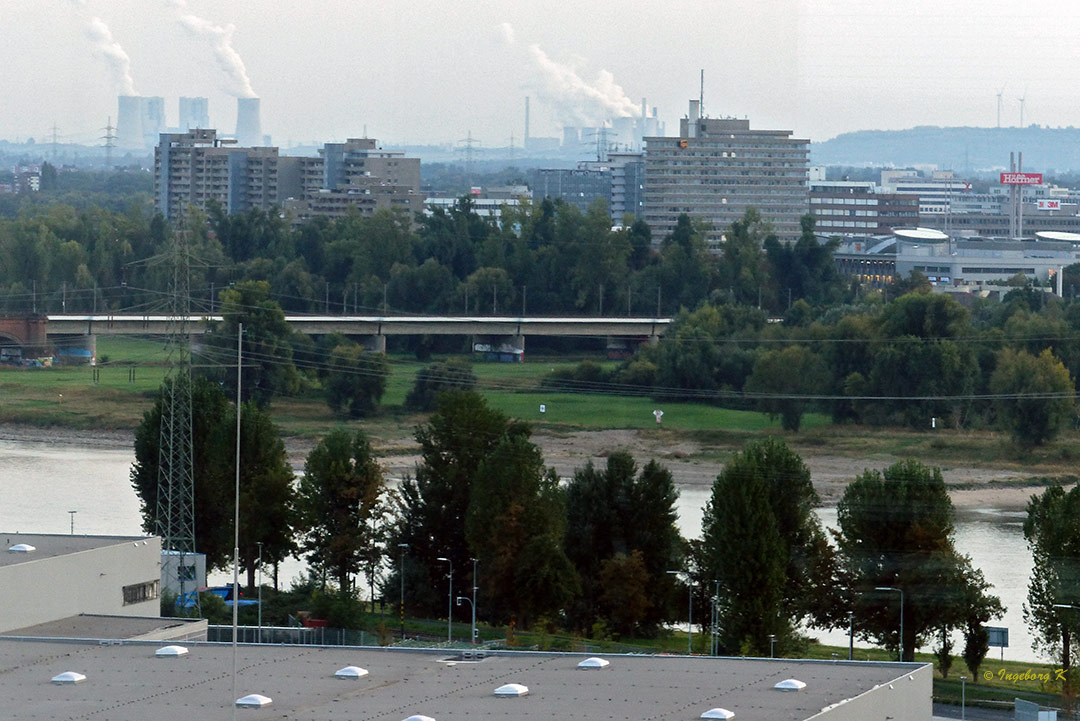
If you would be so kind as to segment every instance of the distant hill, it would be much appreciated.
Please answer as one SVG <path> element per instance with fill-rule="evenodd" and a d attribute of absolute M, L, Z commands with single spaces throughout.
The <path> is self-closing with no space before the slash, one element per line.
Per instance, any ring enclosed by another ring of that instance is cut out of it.
<path fill-rule="evenodd" d="M 829 140 L 811 145 L 811 163 L 817 165 L 893 165 L 901 167 L 916 165 L 934 164 L 943 169 L 982 171 L 1006 168 L 1010 151 L 1022 151 L 1024 158 L 1024 170 L 1047 172 L 1080 171 L 1080 128 L 1051 128 L 1038 126 L 998 128 L 920 126 L 911 129 L 895 131 L 868 130 L 845 133 Z"/>

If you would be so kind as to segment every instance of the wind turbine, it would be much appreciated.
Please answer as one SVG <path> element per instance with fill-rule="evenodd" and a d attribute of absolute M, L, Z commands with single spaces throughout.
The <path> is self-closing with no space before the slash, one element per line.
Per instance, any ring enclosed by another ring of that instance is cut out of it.
<path fill-rule="evenodd" d="M 1026 87 L 1025 89 L 1024 96 L 1018 98 L 1020 105 L 1020 127 L 1023 128 L 1024 126 L 1024 110 L 1026 98 Z"/>
<path fill-rule="evenodd" d="M 1003 93 L 1006 86 L 1004 84 L 997 94 L 997 128 L 1001 128 L 1001 114 L 1003 107 Z"/>

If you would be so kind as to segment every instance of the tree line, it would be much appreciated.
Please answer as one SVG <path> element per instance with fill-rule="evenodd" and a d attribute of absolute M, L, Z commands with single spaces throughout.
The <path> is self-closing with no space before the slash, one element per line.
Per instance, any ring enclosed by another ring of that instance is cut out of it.
<path fill-rule="evenodd" d="M 296 553 L 337 594 L 378 596 L 414 616 L 446 617 L 449 569 L 459 590 L 477 586 L 477 615 L 482 621 L 521 628 L 564 629 L 592 637 L 652 636 L 685 617 L 687 597 L 699 623 L 717 609 L 720 652 L 765 655 L 772 637 L 780 652 L 795 652 L 804 641 L 799 629 L 854 626 L 854 632 L 911 659 L 915 649 L 959 629 L 971 636 L 1004 610 L 977 569 L 953 548 L 953 511 L 940 472 L 912 460 L 865 472 L 850 484 L 840 503 L 838 527 L 831 540 L 813 510 L 818 502 L 807 466 L 779 438 L 750 441 L 716 476 L 698 539 L 684 539 L 677 526 L 678 493 L 672 473 L 654 459 L 640 466 L 628 451 L 614 451 L 600 467 L 590 462 L 565 479 L 546 466 L 528 425 L 491 408 L 476 392 L 455 390 L 439 394 L 435 411 L 414 430 L 421 456 L 412 472 L 394 489 L 364 433 L 339 429 L 322 438 L 308 455 L 300 478 L 293 480 L 281 442 L 265 411 L 252 401 L 244 405 L 241 420 L 241 499 L 240 562 L 252 587 L 260 542 L 264 561 L 274 563 Z M 193 382 L 197 548 L 214 568 L 226 566 L 230 556 L 234 451 L 228 429 L 236 421 L 234 408 L 219 385 L 199 376 Z M 138 429 L 132 478 L 148 533 L 156 530 L 157 443 L 162 402 L 160 398 Z M 904 590 L 904 634 L 899 633 L 899 603 L 881 587 Z"/>

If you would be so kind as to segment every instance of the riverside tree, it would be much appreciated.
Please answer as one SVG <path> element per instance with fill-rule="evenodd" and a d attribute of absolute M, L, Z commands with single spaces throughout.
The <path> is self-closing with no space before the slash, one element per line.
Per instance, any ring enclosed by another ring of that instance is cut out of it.
<path fill-rule="evenodd" d="M 1031 448 L 1053 439 L 1069 420 L 1074 404 L 1075 385 L 1068 371 L 1048 347 L 1036 356 L 1024 351 L 1005 348 L 998 354 L 994 371 L 990 379 L 990 391 L 996 395 L 1004 396 L 997 401 L 997 416 L 1000 427 L 1008 431 L 1015 442 L 1025 448 Z"/>
<path fill-rule="evenodd" d="M 741 453 L 736 453 L 718 476 L 703 514 L 701 542 L 694 549 L 698 586 L 715 580 L 719 586 L 721 645 L 726 651 L 764 654 L 770 650 L 768 636 L 774 634 L 781 650 L 792 641 L 796 624 L 803 619 L 825 620 L 834 583 L 832 554 L 821 527 L 812 511 L 817 499 L 806 464 L 779 439 L 770 438 L 749 443 Z"/>
<path fill-rule="evenodd" d="M 420 447 L 421 460 L 416 467 L 414 477 L 405 479 L 399 488 L 400 500 L 388 547 L 395 552 L 394 561 L 399 568 L 383 583 L 386 594 L 397 593 L 401 570 L 405 572 L 406 605 L 417 613 L 436 615 L 446 607 L 441 581 L 448 569 L 440 557 L 452 559 L 456 582 L 467 588 L 470 581 L 473 555 L 466 540 L 465 524 L 477 472 L 483 462 L 505 437 L 525 433 L 525 427 L 510 422 L 502 413 L 489 407 L 481 396 L 473 392 L 451 391 L 440 395 L 436 410 L 427 423 L 417 427 L 415 437 Z"/>
<path fill-rule="evenodd" d="M 1059 662 L 1066 671 L 1071 667 L 1072 641 L 1080 631 L 1080 601 L 1080 486 L 1074 486 L 1067 491 L 1061 486 L 1051 486 L 1029 500 L 1023 534 L 1033 555 L 1034 565 L 1023 610 L 1024 619 L 1033 634 L 1035 648 Z"/>
<path fill-rule="evenodd" d="M 652 460 L 639 472 L 631 455 L 624 450 L 610 454 L 603 469 L 596 469 L 591 462 L 576 471 L 566 487 L 567 520 L 565 538 L 566 551 L 580 577 L 581 593 L 568 607 L 570 623 L 586 632 L 601 617 L 612 630 L 625 634 L 637 631 L 652 632 L 665 620 L 675 588 L 675 581 L 666 571 L 683 567 L 684 543 L 678 531 L 676 506 L 678 495 L 670 471 Z M 640 579 L 640 584 L 621 583 L 612 585 L 610 580 L 619 574 Z M 636 594 L 648 588 L 648 596 L 643 598 Z"/>
<path fill-rule="evenodd" d="M 382 470 L 365 435 L 361 432 L 350 434 L 341 428 L 324 437 L 308 455 L 299 485 L 297 502 L 299 526 L 302 531 L 300 546 L 313 567 L 330 572 L 336 580 L 340 591 L 346 593 L 351 590 L 350 578 L 364 568 L 371 568 L 380 530 L 376 527 L 385 483 Z"/>
<path fill-rule="evenodd" d="M 849 600 L 859 635 L 900 651 L 903 661 L 913 661 L 915 648 L 926 643 L 935 632 L 981 624 L 1005 612 L 998 598 L 989 593 L 990 586 L 966 556 L 957 553 L 953 544 L 954 510 L 939 469 L 930 468 L 912 459 L 893 464 L 883 471 L 868 470 L 848 485 L 838 506 L 838 541 L 842 583 L 853 592 Z M 900 599 L 903 603 L 903 638 L 899 635 Z"/>

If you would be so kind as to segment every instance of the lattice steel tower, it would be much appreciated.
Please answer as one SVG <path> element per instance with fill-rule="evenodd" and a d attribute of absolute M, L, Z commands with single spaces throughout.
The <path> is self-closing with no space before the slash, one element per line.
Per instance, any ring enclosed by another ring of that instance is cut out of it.
<path fill-rule="evenodd" d="M 170 276 L 168 298 L 168 369 L 164 381 L 159 443 L 159 465 L 157 507 L 158 530 L 162 540 L 162 549 L 179 553 L 177 567 L 181 596 L 186 592 L 185 581 L 195 582 L 195 577 L 187 578 L 185 554 L 195 553 L 195 538 L 190 337 L 186 329 L 190 310 L 190 266 L 186 231 L 181 227 L 175 233 L 166 252 L 166 261 Z"/>

